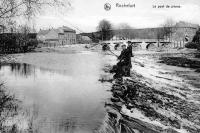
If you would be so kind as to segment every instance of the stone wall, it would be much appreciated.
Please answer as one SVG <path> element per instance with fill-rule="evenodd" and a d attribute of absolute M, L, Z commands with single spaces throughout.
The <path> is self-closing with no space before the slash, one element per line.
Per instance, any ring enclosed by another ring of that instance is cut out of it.
<path fill-rule="evenodd" d="M 197 30 L 197 28 L 191 27 L 180 27 L 176 28 L 173 28 L 173 32 L 171 38 L 172 41 L 185 41 L 185 37 L 188 36 L 189 41 L 193 41 L 192 40 Z"/>

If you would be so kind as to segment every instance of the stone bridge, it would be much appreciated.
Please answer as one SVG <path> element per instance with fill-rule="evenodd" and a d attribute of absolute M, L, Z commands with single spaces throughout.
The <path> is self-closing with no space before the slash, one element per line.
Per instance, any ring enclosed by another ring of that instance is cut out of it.
<path fill-rule="evenodd" d="M 136 39 L 132 40 L 114 40 L 104 41 L 100 43 L 107 43 L 111 48 L 115 48 L 113 47 L 117 44 L 123 44 L 127 45 L 127 41 L 131 41 L 133 44 L 133 46 L 138 47 L 139 47 L 143 50 L 146 50 L 150 47 L 148 46 L 160 47 L 166 45 L 176 44 L 174 43 L 176 42 L 164 41 L 159 41 L 158 43 L 158 40 L 152 39 L 144 39 L 138 40 L 140 39 Z"/>

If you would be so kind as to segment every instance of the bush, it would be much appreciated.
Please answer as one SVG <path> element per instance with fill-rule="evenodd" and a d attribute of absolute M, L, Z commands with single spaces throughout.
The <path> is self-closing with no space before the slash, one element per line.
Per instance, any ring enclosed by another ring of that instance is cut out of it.
<path fill-rule="evenodd" d="M 189 42 L 184 46 L 187 48 L 193 49 L 197 49 L 200 50 L 200 44 L 193 42 Z"/>
<path fill-rule="evenodd" d="M 38 45 L 38 41 L 35 39 L 29 39 L 27 43 L 28 46 L 31 46 L 36 47 Z"/>
<path fill-rule="evenodd" d="M 1 83 L 0 84 L 0 132 L 11 132 L 7 130 L 11 127 L 3 124 L 7 123 L 5 122 L 11 118 L 15 117 L 18 113 L 19 105 L 18 106 L 19 102 L 16 98 L 15 100 L 15 96 L 8 94 L 10 93 L 5 90 L 7 90 L 5 86 Z M 15 127 L 15 125 L 11 126 L 14 127 Z"/>
<path fill-rule="evenodd" d="M 199 30 L 198 30 L 193 38 L 192 42 L 199 43 L 200 43 L 200 27 Z"/>

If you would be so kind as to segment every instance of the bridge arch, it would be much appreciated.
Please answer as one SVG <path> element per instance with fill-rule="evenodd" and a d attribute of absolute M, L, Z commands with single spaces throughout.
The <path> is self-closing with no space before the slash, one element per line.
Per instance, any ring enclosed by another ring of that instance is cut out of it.
<path fill-rule="evenodd" d="M 154 41 L 153 43 L 146 43 L 146 47 L 144 47 L 148 50 L 151 46 L 156 47 L 157 47 L 157 45 Z"/>
<path fill-rule="evenodd" d="M 131 41 L 135 47 L 136 47 L 143 50 L 147 50 L 152 46 L 156 48 L 162 46 L 160 47 L 165 46 L 171 43 L 172 42 L 164 41 L 158 42 L 158 40 L 154 39 L 155 40 L 151 39 L 135 39 L 133 40 L 114 40 L 104 41 L 101 43 L 105 43 L 109 44 L 110 48 L 115 49 L 119 48 L 119 47 L 121 44 L 125 44 L 126 46 L 127 42 L 127 41 Z M 119 46 L 115 45 L 118 44 Z"/>

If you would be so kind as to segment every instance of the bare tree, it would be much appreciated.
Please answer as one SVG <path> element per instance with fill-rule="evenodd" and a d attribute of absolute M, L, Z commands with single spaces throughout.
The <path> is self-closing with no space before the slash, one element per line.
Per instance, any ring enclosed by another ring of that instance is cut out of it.
<path fill-rule="evenodd" d="M 65 11 L 69 9 L 71 7 L 70 0 L 0 0 L 0 18 L 1 32 L 6 32 L 15 33 L 17 34 L 8 35 L 2 35 L 0 39 L 6 41 L 4 36 L 6 36 L 9 41 L 13 40 L 13 37 L 16 42 L 13 46 L 17 46 L 17 41 L 16 40 L 22 40 L 23 43 L 21 44 L 28 44 L 27 41 L 28 40 L 27 37 L 30 31 L 30 27 L 31 21 L 28 20 L 32 20 L 31 18 L 38 14 L 46 11 L 47 9 L 50 10 L 54 8 L 56 8 L 55 9 L 59 7 L 60 10 L 66 9 Z M 18 19 L 21 19 L 25 21 L 26 25 L 20 28 L 19 28 L 16 20 Z M 12 49 L 14 48 L 10 48 L 8 49 Z M 28 26 L 29 24 L 29 28 Z"/>
<path fill-rule="evenodd" d="M 127 38 L 131 38 L 132 37 L 131 32 L 132 28 L 133 29 L 129 24 L 125 23 L 122 23 L 118 25 L 117 29 L 119 29 L 119 32 L 121 33 L 119 33 L 121 37 Z"/>
<path fill-rule="evenodd" d="M 175 21 L 172 19 L 166 19 L 163 25 L 162 24 L 164 37 L 169 39 L 169 41 L 173 41 L 171 39 L 172 37 L 173 29 L 175 25 Z"/>
<path fill-rule="evenodd" d="M 132 29 L 132 27 L 127 23 L 121 23 L 117 26 L 118 28 L 119 29 Z"/>
<path fill-rule="evenodd" d="M 164 39 L 165 35 L 165 29 L 163 28 L 158 28 L 157 31 L 157 35 L 156 33 L 157 37 L 156 35 L 158 42 L 158 43 L 162 40 Z"/>
<path fill-rule="evenodd" d="M 70 4 L 68 0 L 34 0 L 1 0 L 0 3 L 0 21 L 7 19 L 14 18 L 12 17 L 24 16 L 29 18 L 29 17 L 34 15 L 40 12 L 45 6 L 49 6 L 53 7 L 58 6 L 70 6 Z"/>
<path fill-rule="evenodd" d="M 97 25 L 97 30 L 100 34 L 101 41 L 102 40 L 109 40 L 113 35 L 113 30 L 112 32 L 113 28 L 112 24 L 108 21 L 104 19 L 100 21 L 98 27 Z"/>

